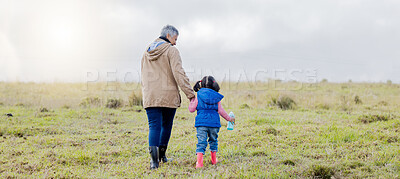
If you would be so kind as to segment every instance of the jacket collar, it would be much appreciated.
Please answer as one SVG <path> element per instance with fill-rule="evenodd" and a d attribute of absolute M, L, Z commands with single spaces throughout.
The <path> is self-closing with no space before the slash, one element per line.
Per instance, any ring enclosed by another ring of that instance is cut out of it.
<path fill-rule="evenodd" d="M 164 37 L 160 36 L 159 38 L 166 41 L 166 42 L 171 43 L 166 37 Z"/>

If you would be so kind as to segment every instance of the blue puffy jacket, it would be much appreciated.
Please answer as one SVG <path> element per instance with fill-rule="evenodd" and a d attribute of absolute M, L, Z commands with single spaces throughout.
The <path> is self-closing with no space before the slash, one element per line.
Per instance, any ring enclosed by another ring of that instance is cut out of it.
<path fill-rule="evenodd" d="M 221 127 L 220 121 L 220 117 L 218 113 L 218 103 L 222 100 L 224 96 L 217 92 L 211 89 L 207 88 L 201 88 L 197 93 L 198 104 L 196 109 L 197 111 L 197 115 L 195 119 L 195 127 Z"/>

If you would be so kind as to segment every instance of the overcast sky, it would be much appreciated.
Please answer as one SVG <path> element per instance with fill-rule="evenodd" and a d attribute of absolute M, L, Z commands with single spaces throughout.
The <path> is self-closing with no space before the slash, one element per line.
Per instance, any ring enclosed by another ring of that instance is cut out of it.
<path fill-rule="evenodd" d="M 400 20 L 400 0 L 287 0 L 205 1 L 154 1 L 48 0 L 0 0 L 0 81 L 70 82 L 100 79 L 126 81 L 139 79 L 140 60 L 147 45 L 159 36 L 161 28 L 168 23 L 177 27 L 180 33 L 177 44 L 185 69 L 192 80 L 196 81 L 203 75 L 213 75 L 220 79 L 235 81 L 242 80 L 262 80 L 268 78 L 278 78 L 286 80 L 312 81 L 325 78 L 329 81 L 342 82 L 349 80 L 363 82 L 385 82 L 389 80 L 400 84 Z"/>

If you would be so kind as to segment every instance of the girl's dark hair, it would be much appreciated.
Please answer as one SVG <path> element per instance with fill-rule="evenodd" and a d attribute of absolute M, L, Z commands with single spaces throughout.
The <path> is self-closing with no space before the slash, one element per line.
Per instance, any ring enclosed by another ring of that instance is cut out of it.
<path fill-rule="evenodd" d="M 216 82 L 214 77 L 212 76 L 205 76 L 201 81 L 197 81 L 193 88 L 194 91 L 197 92 L 202 88 L 208 88 L 212 89 L 217 92 L 219 92 L 220 88 L 217 82 Z"/>

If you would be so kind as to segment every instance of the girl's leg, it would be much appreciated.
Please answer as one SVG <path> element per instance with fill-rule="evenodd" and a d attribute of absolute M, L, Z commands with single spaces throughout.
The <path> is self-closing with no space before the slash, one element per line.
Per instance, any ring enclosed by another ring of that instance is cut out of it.
<path fill-rule="evenodd" d="M 216 155 L 216 153 L 218 150 L 218 136 L 219 128 L 210 128 L 209 133 L 209 139 L 208 141 L 210 145 L 211 157 L 211 162 L 214 166 L 217 162 Z"/>
<path fill-rule="evenodd" d="M 197 156 L 196 169 L 198 168 L 202 168 L 203 166 L 203 153 L 197 153 Z"/>
<path fill-rule="evenodd" d="M 196 128 L 197 132 L 197 136 L 198 142 L 197 146 L 196 153 L 200 153 L 204 154 L 207 147 L 207 142 L 208 128 L 206 127 L 198 127 Z"/>
<path fill-rule="evenodd" d="M 209 134 L 208 132 L 209 137 L 208 142 L 210 146 L 210 151 L 215 152 L 219 151 L 218 150 L 218 133 L 220 128 L 216 127 L 212 127 L 214 128 L 209 128 Z"/>
<path fill-rule="evenodd" d="M 197 136 L 198 142 L 196 151 L 197 157 L 196 168 L 202 168 L 203 166 L 203 156 L 205 152 L 207 145 L 207 140 L 208 128 L 206 127 L 198 127 L 196 128 L 197 132 Z"/>

